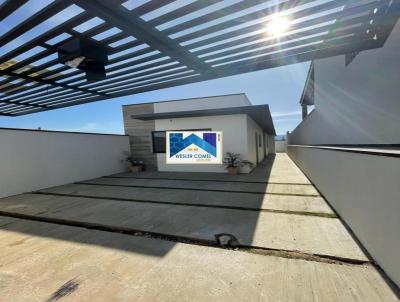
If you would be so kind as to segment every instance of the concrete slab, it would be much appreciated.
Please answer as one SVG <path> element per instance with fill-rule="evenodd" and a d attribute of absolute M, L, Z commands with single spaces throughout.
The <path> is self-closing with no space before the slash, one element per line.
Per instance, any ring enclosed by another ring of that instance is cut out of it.
<path fill-rule="evenodd" d="M 293 301 L 306 302 L 310 301 L 339 302 L 357 301 L 370 302 L 384 302 L 399 301 L 374 268 L 368 265 L 340 265 L 259 255 L 163 241 L 51 224 L 13 219 L 12 224 L 7 217 L 8 226 L 0 228 L 0 295 L 2 300 L 16 302 L 35 301 L 112 301 L 116 302 L 135 301 L 142 302 L 157 301 L 207 301 Z M 4 218 L 0 218 L 0 225 L 5 223 Z"/>
<path fill-rule="evenodd" d="M 177 203 L 190 204 L 197 204 L 217 206 L 242 207 L 252 209 L 258 209 L 315 213 L 334 214 L 322 197 L 297 196 L 283 195 L 269 195 L 271 194 L 262 195 L 243 193 L 195 191 L 182 190 L 178 189 L 167 189 L 141 188 L 125 187 L 97 186 L 77 184 L 71 184 L 42 190 L 40 191 L 44 192 L 62 194 L 82 195 L 96 197 L 119 198 Z"/>
<path fill-rule="evenodd" d="M 215 234 L 226 233 L 236 236 L 242 245 L 289 250 L 295 250 L 308 253 L 319 254 L 363 260 L 368 260 L 341 223 L 339 219 L 287 214 L 200 207 L 129 202 L 97 199 L 29 194 L 25 194 L 0 200 L 0 210 L 6 212 L 21 213 L 45 217 L 100 224 L 109 226 L 122 227 L 177 236 L 182 236 L 198 239 L 215 240 Z"/>
<path fill-rule="evenodd" d="M 266 193 L 275 194 L 304 195 L 309 196 L 319 196 L 318 192 L 312 185 L 284 184 L 276 184 L 266 183 L 262 184 L 250 183 L 225 183 L 210 181 L 188 181 L 172 180 L 150 179 L 120 178 L 99 178 L 97 179 L 89 180 L 82 183 L 93 184 L 128 186 L 134 186 L 154 188 L 190 189 L 193 190 L 235 192 L 243 192 L 258 193 L 262 194 Z"/>

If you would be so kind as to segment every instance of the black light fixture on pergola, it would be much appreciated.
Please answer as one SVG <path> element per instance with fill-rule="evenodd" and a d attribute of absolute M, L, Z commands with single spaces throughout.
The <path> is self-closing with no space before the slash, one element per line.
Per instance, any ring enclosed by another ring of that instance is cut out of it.
<path fill-rule="evenodd" d="M 16 116 L 81 104 L 190 83 L 223 77 L 342 54 L 354 54 L 360 51 L 382 47 L 399 17 L 399 0 L 190 0 L 123 0 L 0 0 L 0 28 L 6 28 L 1 24 L 6 22 L 10 29 L 0 31 L 0 115 Z M 26 18 L 21 18 L 21 12 L 33 3 L 42 2 L 42 7 Z"/>

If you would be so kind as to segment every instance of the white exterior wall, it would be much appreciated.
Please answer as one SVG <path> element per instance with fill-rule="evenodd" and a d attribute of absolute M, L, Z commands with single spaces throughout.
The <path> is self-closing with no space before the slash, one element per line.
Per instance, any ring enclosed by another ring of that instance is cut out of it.
<path fill-rule="evenodd" d="M 262 136 L 263 138 L 263 131 L 256 122 L 253 121 L 250 117 L 246 116 L 247 124 L 247 136 L 248 154 L 247 159 L 255 164 L 261 163 L 264 158 L 265 149 L 263 143 Z M 256 144 L 256 135 L 257 133 L 257 137 L 261 138 L 261 146 L 258 144 Z M 257 160 L 257 149 L 258 151 L 258 163 Z M 247 166 L 246 171 L 250 170 Z"/>
<path fill-rule="evenodd" d="M 274 135 L 270 135 L 266 133 L 264 133 L 265 139 L 265 154 L 267 155 L 271 154 L 275 154 L 275 137 Z"/>
<path fill-rule="evenodd" d="M 400 23 L 398 23 L 383 48 L 361 52 L 348 67 L 345 67 L 344 55 L 315 61 L 315 110 L 290 135 L 290 144 L 400 144 L 400 138 L 400 46 Z"/>
<path fill-rule="evenodd" d="M 238 94 L 236 95 L 216 96 L 212 97 L 198 98 L 186 100 L 168 101 L 166 102 L 154 103 L 154 113 L 169 112 L 185 111 L 198 110 L 203 110 L 221 108 L 237 107 L 244 106 L 250 106 L 252 105 L 245 94 Z"/>
<path fill-rule="evenodd" d="M 275 136 L 273 135 L 264 134 L 266 135 L 266 141 L 268 141 L 266 148 L 267 154 L 275 154 Z"/>
<path fill-rule="evenodd" d="M 8 196 L 45 188 L 98 177 L 126 171 L 127 167 L 124 152 L 129 152 L 129 140 L 128 136 L 84 134 L 57 132 L 0 129 L 0 197 Z"/>
<path fill-rule="evenodd" d="M 155 130 L 161 130 L 198 129 L 210 128 L 214 131 L 223 131 L 223 153 L 231 151 L 230 152 L 240 153 L 243 159 L 248 159 L 247 124 L 247 116 L 244 114 L 240 114 L 236 115 L 213 116 L 201 117 L 180 118 L 170 119 L 155 120 Z M 171 171 L 194 172 L 214 172 L 227 173 L 223 165 L 206 164 L 202 165 L 173 164 L 166 165 L 166 154 L 157 154 L 158 171 Z M 243 169 L 243 173 L 247 172 L 247 170 Z"/>

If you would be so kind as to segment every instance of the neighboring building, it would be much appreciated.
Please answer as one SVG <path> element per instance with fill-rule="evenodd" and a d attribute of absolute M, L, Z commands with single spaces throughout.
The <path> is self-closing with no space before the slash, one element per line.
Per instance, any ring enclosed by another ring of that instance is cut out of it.
<path fill-rule="evenodd" d="M 125 132 L 130 138 L 132 156 L 139 160 L 143 160 L 148 168 L 163 171 L 217 172 L 225 172 L 223 165 L 166 165 L 165 148 L 165 131 L 170 130 L 206 130 L 223 132 L 223 152 L 231 152 L 240 153 L 243 159 L 249 160 L 255 164 L 261 162 L 267 154 L 275 153 L 274 139 L 275 131 L 268 105 L 252 105 L 245 94 L 229 95 L 161 102 L 129 105 L 123 106 Z M 246 166 L 241 172 L 247 173 L 251 170 Z"/>
<path fill-rule="evenodd" d="M 304 91 L 300 102 L 302 106 L 315 106 L 314 110 L 307 114 L 308 110 L 304 109 L 304 121 L 288 136 L 289 143 L 298 145 L 303 144 L 314 145 L 318 144 L 357 145 L 389 144 L 396 145 L 400 144 L 400 104 L 399 100 L 400 92 L 399 86 L 400 80 L 400 23 L 395 26 L 383 48 L 365 51 L 353 56 L 344 55 L 327 58 L 314 61 L 310 68 Z"/>

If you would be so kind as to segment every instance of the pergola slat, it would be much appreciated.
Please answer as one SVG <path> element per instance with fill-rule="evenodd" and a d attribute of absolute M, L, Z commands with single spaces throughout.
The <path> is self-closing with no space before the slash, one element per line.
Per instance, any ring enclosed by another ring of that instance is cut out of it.
<path fill-rule="evenodd" d="M 175 39 L 179 43 L 195 39 L 227 29 L 229 29 L 235 26 L 264 17 L 266 17 L 274 14 L 275 9 L 279 9 L 280 8 L 273 7 L 258 12 L 247 15 L 213 26 L 204 29 Z M 291 14 L 289 18 L 294 20 L 296 19 L 328 10 L 341 7 L 346 0 L 337 0 L 337 1 L 325 3 L 311 8 L 305 8 L 299 12 Z M 268 22 L 261 22 L 262 26 L 265 28 Z M 251 30 L 247 29 L 247 32 L 251 32 Z M 277 4 L 283 6 L 284 2 L 283 4 Z"/>
<path fill-rule="evenodd" d="M 194 49 L 210 45 L 214 43 L 221 43 L 219 45 L 208 47 L 203 50 L 195 51 L 197 55 L 229 47 L 241 43 L 241 41 L 250 41 L 254 37 L 259 39 L 262 36 L 267 37 L 265 31 L 265 24 L 257 24 L 248 27 L 224 34 L 188 45 L 187 48 Z M 370 11 L 377 6 L 373 3 L 370 3 L 349 9 L 349 14 L 345 14 L 341 11 L 335 12 L 322 17 L 306 20 L 298 23 L 298 26 L 293 29 L 297 30 L 318 25 L 328 21 L 341 20 L 347 18 L 351 18 L 354 14 L 356 16 L 362 12 Z M 291 18 L 296 19 L 302 18 L 308 13 L 304 11 L 300 11 L 291 15 Z M 230 42 L 221 44 L 222 41 L 245 35 L 254 32 L 257 34 L 238 39 Z M 321 6 L 318 9 L 312 10 L 313 14 L 321 12 Z M 325 8 L 331 8 L 332 4 L 328 4 Z M 365 18 L 364 22 L 369 22 L 370 18 Z"/>
<path fill-rule="evenodd" d="M 154 48 L 158 49 L 167 55 L 181 62 L 186 65 L 191 66 L 197 70 L 204 71 L 208 69 L 208 66 L 193 56 L 191 56 L 189 52 L 179 45 L 172 42 L 169 38 L 164 36 L 157 30 L 149 26 L 140 18 L 131 18 L 123 13 L 123 9 L 120 7 L 114 9 L 106 2 L 100 2 L 97 0 L 93 0 L 89 2 L 82 0 L 75 0 L 80 6 L 97 14 L 103 18 L 108 18 L 108 22 L 121 29 L 128 34 L 130 34 L 140 40 Z"/>
<path fill-rule="evenodd" d="M 345 18 L 342 18 L 341 12 L 337 12 L 330 15 L 330 20 L 336 20 L 334 24 L 331 24 L 315 27 L 316 25 L 321 24 L 320 19 L 312 19 L 301 23 L 303 31 L 291 34 L 289 36 L 285 35 L 279 38 L 271 39 L 271 41 L 283 41 L 291 37 L 293 38 L 313 34 L 327 30 L 335 30 L 336 27 L 345 26 L 352 23 L 361 22 L 365 22 L 365 16 Z M 227 42 L 217 45 L 201 49 L 194 52 L 197 55 L 205 55 L 205 54 L 217 51 L 222 51 L 231 47 L 259 40 L 266 39 L 265 32 L 262 32 L 257 34 L 250 36 L 243 37 L 236 40 Z M 360 12 L 365 10 L 359 10 Z M 266 42 L 260 42 L 261 44 Z M 225 51 L 225 53 L 229 51 Z"/>
<path fill-rule="evenodd" d="M 212 20 L 217 20 L 215 19 L 221 18 L 227 15 L 233 14 L 266 2 L 265 0 L 248 0 L 236 3 L 235 3 L 224 8 L 193 19 L 176 25 L 169 28 L 163 31 L 164 34 L 169 35 L 203 24 Z"/>
<path fill-rule="evenodd" d="M 30 0 L 8 0 L 1 4 L 0 7 L 0 21 L 1 21 L 25 4 Z"/>
<path fill-rule="evenodd" d="M 224 0 L 202 0 L 200 1 L 196 1 L 187 5 L 186 5 L 168 13 L 155 18 L 148 22 L 151 26 L 155 26 L 154 27 L 159 25 L 170 21 L 185 15 L 201 9 L 217 3 L 222 1 Z"/>
<path fill-rule="evenodd" d="M 258 47 L 267 47 L 277 45 L 278 48 L 286 45 L 287 42 L 293 40 L 322 33 L 329 30 L 331 36 L 337 35 L 341 28 L 354 26 L 364 21 L 365 17 L 358 17 L 358 18 L 343 20 L 345 21 L 338 21 L 333 24 L 324 25 L 324 26 L 316 28 L 312 28 L 304 31 L 300 35 L 295 33 L 278 39 L 274 39 L 270 41 L 262 41 L 241 47 L 237 47 L 231 50 L 224 51 L 225 47 L 220 47 L 212 50 L 215 51 L 222 51 L 220 52 L 201 57 L 206 60 L 210 60 L 225 56 L 232 55 L 245 51 L 249 51 L 253 50 Z M 366 25 L 367 24 L 363 24 L 363 26 L 360 26 L 361 30 L 365 29 Z M 308 43 L 301 39 L 300 43 Z M 245 43 L 256 39 L 252 39 L 248 40 L 247 39 Z M 260 34 L 255 38 L 261 39 Z M 355 29 L 348 29 L 349 33 Z M 232 44 L 235 46 L 240 46 L 240 42 L 239 44 Z M 210 52 L 205 52 L 202 54 L 206 54 Z"/>
<path fill-rule="evenodd" d="M 71 0 L 56 0 L 45 8 L 46 9 L 41 10 L 20 24 L 13 28 L 2 36 L 0 38 L 0 47 L 5 45 L 6 43 L 10 42 L 26 32 L 44 21 L 65 9 L 72 4 Z"/>
<path fill-rule="evenodd" d="M 140 16 L 144 15 L 154 10 L 158 9 L 175 1 L 176 0 L 164 0 L 160 1 L 150 1 L 136 8 L 131 12 L 133 12 L 137 15 Z"/>

